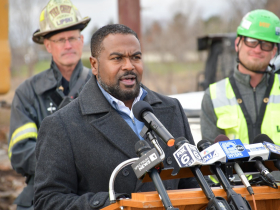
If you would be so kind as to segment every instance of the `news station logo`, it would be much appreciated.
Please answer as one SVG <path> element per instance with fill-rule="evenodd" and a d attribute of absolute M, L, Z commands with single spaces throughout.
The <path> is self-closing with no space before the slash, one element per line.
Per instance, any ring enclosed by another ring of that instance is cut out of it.
<path fill-rule="evenodd" d="M 236 149 L 241 152 L 245 150 L 244 146 L 240 145 L 236 145 Z"/>
<path fill-rule="evenodd" d="M 206 162 L 207 162 L 214 158 L 219 157 L 219 155 L 217 151 L 215 150 L 211 152 L 210 152 L 206 155 L 203 157 L 203 161 Z"/>
<path fill-rule="evenodd" d="M 152 162 L 156 160 L 157 158 L 157 156 L 154 152 L 153 154 L 149 156 L 149 157 Z"/>
<path fill-rule="evenodd" d="M 190 148 L 192 153 L 196 159 L 197 159 L 201 161 L 202 161 L 202 158 L 197 149 L 195 146 L 189 145 Z"/>
<path fill-rule="evenodd" d="M 249 158 L 249 155 L 247 151 L 244 146 L 240 140 L 241 139 L 236 139 L 232 140 L 220 142 L 219 143 L 225 153 L 227 157 L 227 159 L 244 158 Z"/>
<path fill-rule="evenodd" d="M 279 153 L 279 152 L 275 146 L 276 146 L 276 145 L 266 142 L 265 142 L 268 149 L 275 153 Z"/>
<path fill-rule="evenodd" d="M 187 167 L 193 164 L 194 162 L 194 160 L 191 155 L 186 145 L 181 146 L 174 154 L 173 153 L 175 159 L 180 167 Z"/>
<path fill-rule="evenodd" d="M 188 164 L 191 159 L 191 158 L 188 154 L 184 154 L 181 158 L 181 161 L 183 165 L 190 165 Z"/>

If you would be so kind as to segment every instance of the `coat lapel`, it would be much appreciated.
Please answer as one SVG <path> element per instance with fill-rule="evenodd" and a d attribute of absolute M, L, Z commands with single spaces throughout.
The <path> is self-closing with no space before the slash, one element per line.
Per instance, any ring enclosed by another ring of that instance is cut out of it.
<path fill-rule="evenodd" d="M 109 141 L 118 149 L 128 156 L 129 158 L 136 157 L 134 146 L 139 139 L 132 129 L 129 127 L 125 121 L 118 113 L 109 103 L 102 93 L 97 84 L 96 78 L 93 76 L 87 83 L 82 91 L 79 96 L 79 101 L 82 115 L 88 115 L 88 122 L 96 129 Z M 173 115 L 175 106 L 169 106 L 165 107 L 156 105 L 162 102 L 154 93 L 144 86 L 143 87 L 148 93 L 144 100 L 150 104 L 151 104 L 154 110 L 154 113 L 161 122 L 164 122 L 164 126 L 171 131 L 172 129 Z M 166 147 L 165 143 L 159 139 L 158 140 L 160 144 L 164 149 Z"/>
<path fill-rule="evenodd" d="M 136 155 L 134 147 L 135 144 L 139 139 L 134 132 L 127 124 L 123 118 L 112 108 L 109 113 L 108 113 L 101 118 L 91 121 L 90 124 L 102 133 L 105 137 L 108 140 L 117 148 L 129 157 L 129 158 L 136 157 Z"/>
<path fill-rule="evenodd" d="M 109 103 L 102 93 L 100 89 L 97 84 L 96 78 L 93 76 L 88 82 L 82 91 L 79 96 L 79 101 L 81 109 L 83 115 L 87 115 L 89 124 L 96 129 L 109 141 L 118 149 L 130 158 L 136 157 L 134 146 L 139 139 L 132 129 L 129 127 L 125 121 L 118 113 Z"/>
<path fill-rule="evenodd" d="M 129 127 L 125 121 L 118 113 L 109 103 L 104 96 L 100 90 L 97 84 L 96 78 L 93 76 L 87 83 L 82 91 L 79 96 L 79 101 L 82 115 L 87 116 L 89 124 L 99 131 L 101 134 L 119 150 L 130 158 L 136 157 L 135 149 L 134 148 L 135 144 L 139 139 L 132 129 Z M 168 106 L 166 107 L 162 106 L 156 106 L 162 103 L 161 99 L 158 98 L 154 93 L 144 86 L 142 86 L 148 93 L 144 100 L 149 103 L 153 107 L 154 113 L 161 122 L 165 122 L 164 125 L 168 130 L 172 130 L 173 115 L 175 106 Z M 144 184 L 139 179 L 134 189 L 137 191 Z M 159 139 L 158 140 L 159 143 L 164 150 L 167 147 L 165 143 Z"/>

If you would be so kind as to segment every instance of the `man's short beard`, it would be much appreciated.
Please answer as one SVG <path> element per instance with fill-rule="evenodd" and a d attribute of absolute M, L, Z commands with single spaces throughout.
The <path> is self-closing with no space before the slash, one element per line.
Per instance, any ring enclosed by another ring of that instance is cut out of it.
<path fill-rule="evenodd" d="M 268 66 L 269 62 L 268 64 L 260 63 L 262 64 L 256 63 L 247 63 L 249 62 L 245 63 L 247 62 L 244 63 L 241 61 L 245 67 L 246 68 L 252 71 L 259 72 L 265 71 Z"/>
<path fill-rule="evenodd" d="M 120 81 L 118 80 L 117 84 L 109 85 L 104 83 L 98 72 L 98 81 L 104 90 L 117 99 L 123 101 L 127 101 L 135 99 L 139 94 L 140 90 L 140 84 L 141 84 L 138 80 L 137 75 L 133 72 L 127 72 L 123 75 L 121 76 L 133 75 L 135 76 L 135 80 L 136 84 L 135 88 L 130 90 L 121 90 L 120 85 Z"/>

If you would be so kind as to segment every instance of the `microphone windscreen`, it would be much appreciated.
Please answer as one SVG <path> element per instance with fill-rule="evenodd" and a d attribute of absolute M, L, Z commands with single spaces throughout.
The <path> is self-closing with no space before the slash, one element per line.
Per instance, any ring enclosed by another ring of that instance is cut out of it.
<path fill-rule="evenodd" d="M 179 137 L 175 139 L 175 148 L 177 149 L 182 145 L 185 143 L 189 143 L 189 141 L 184 137 Z"/>
<path fill-rule="evenodd" d="M 136 119 L 142 122 L 143 122 L 143 120 L 142 116 L 143 112 L 148 111 L 152 112 L 153 114 L 153 109 L 150 104 L 144 101 L 139 101 L 133 105 L 132 110 L 134 115 Z"/>
<path fill-rule="evenodd" d="M 254 138 L 253 143 L 263 143 L 264 141 L 274 144 L 274 142 L 265 134 L 260 134 L 258 135 Z"/>
<path fill-rule="evenodd" d="M 140 140 L 136 142 L 135 147 L 135 151 L 138 156 L 142 156 L 140 155 L 143 151 L 144 152 L 151 149 L 150 145 L 144 140 Z"/>
<path fill-rule="evenodd" d="M 212 145 L 212 143 L 208 140 L 201 140 L 197 143 L 197 147 L 200 152 L 208 147 Z"/>
<path fill-rule="evenodd" d="M 222 141 L 226 141 L 230 140 L 227 136 L 223 134 L 219 134 L 215 139 L 214 143 L 221 142 Z"/>

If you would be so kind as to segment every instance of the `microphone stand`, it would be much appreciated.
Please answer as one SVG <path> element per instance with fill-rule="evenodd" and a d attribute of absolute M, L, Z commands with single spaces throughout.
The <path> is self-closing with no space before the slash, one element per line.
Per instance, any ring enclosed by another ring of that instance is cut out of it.
<path fill-rule="evenodd" d="M 190 167 L 190 169 L 194 175 L 206 197 L 209 200 L 206 210 L 232 210 L 228 203 L 224 198 L 220 197 L 216 197 L 211 188 L 208 184 L 204 177 L 204 176 L 201 171 L 199 165 L 194 165 L 196 166 Z M 179 138 L 175 140 L 175 147 L 177 151 L 184 143 L 189 143 L 189 141 L 183 137 L 179 137 Z M 178 139 L 182 138 L 181 139 L 181 140 Z"/>
<path fill-rule="evenodd" d="M 116 198 L 114 188 L 114 182 L 116 177 L 119 172 L 120 171 L 125 167 L 132 164 L 140 158 L 132 158 L 130 159 L 129 159 L 121 163 L 115 168 L 110 177 L 109 184 L 109 194 L 110 204 L 116 203 Z"/>
<path fill-rule="evenodd" d="M 156 168 L 153 168 L 149 170 L 148 173 L 153 182 L 163 204 L 166 210 L 179 210 L 178 208 L 174 208 L 171 202 L 166 190 L 160 177 L 159 172 Z M 161 160 L 163 160 L 164 159 L 165 155 L 157 140 L 155 135 L 152 132 L 152 131 L 145 126 L 144 127 L 140 134 L 143 134 L 142 138 L 146 134 L 147 139 L 148 139 L 154 144 L 155 148 L 159 151 Z"/>
<path fill-rule="evenodd" d="M 213 172 L 214 172 L 227 194 L 228 200 L 228 202 L 232 209 L 243 210 L 249 210 L 253 209 L 250 207 L 250 205 L 247 200 L 233 190 L 229 182 L 226 177 L 221 168 L 221 163 L 217 162 L 215 164 L 210 166 Z"/>
<path fill-rule="evenodd" d="M 232 210 L 228 203 L 224 198 L 220 197 L 216 197 L 212 190 L 209 186 L 202 173 L 198 166 L 193 166 L 195 167 L 189 167 L 196 178 L 204 193 L 208 200 L 209 200 L 206 210 Z"/>
<path fill-rule="evenodd" d="M 166 210 L 179 210 L 178 208 L 174 208 L 167 193 L 159 174 L 158 170 L 157 169 L 153 167 L 153 168 L 147 171 L 153 182 L 161 200 Z M 139 158 L 132 158 L 121 163 L 115 168 L 111 175 L 109 182 L 109 195 L 110 203 L 116 203 L 116 198 L 114 188 L 114 182 L 117 175 L 119 171 L 121 171 L 123 168 L 136 162 Z M 165 157 L 165 156 L 164 152 L 158 143 L 158 142 L 154 134 L 145 126 L 141 132 L 141 134 L 142 132 L 144 137 L 145 133 L 147 137 L 152 143 L 160 154 L 160 158 L 162 161 Z M 142 155 L 144 155 L 144 152 L 142 152 Z"/>

